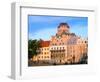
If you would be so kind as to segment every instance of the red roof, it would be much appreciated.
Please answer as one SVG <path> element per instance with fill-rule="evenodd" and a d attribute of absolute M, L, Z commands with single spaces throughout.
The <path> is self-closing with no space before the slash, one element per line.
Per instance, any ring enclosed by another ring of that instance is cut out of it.
<path fill-rule="evenodd" d="M 50 45 L 50 41 L 41 41 L 40 43 L 40 47 L 48 47 Z"/>

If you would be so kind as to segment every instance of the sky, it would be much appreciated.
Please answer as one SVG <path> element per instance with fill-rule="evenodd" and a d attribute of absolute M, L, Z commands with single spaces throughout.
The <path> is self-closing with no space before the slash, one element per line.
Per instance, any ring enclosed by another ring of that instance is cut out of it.
<path fill-rule="evenodd" d="M 71 33 L 75 33 L 77 36 L 81 36 L 83 38 L 87 38 L 88 36 L 88 17 L 82 17 L 68 16 L 49 16 L 35 15 L 29 15 L 28 18 L 28 35 L 29 39 L 36 39 L 40 40 L 38 39 L 46 40 L 50 40 L 52 35 L 53 37 L 57 32 L 57 28 L 59 24 L 65 22 L 63 23 L 68 23 L 68 24 L 70 27 L 70 31 Z"/>

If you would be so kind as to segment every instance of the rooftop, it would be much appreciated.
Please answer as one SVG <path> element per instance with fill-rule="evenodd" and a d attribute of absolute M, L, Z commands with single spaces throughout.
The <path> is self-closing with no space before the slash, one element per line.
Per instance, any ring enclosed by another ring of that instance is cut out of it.
<path fill-rule="evenodd" d="M 40 47 L 49 47 L 50 43 L 50 41 L 41 41 L 40 43 Z"/>
<path fill-rule="evenodd" d="M 61 26 L 65 26 L 69 28 L 70 28 L 68 24 L 66 23 L 60 23 L 58 27 L 59 29 Z"/>

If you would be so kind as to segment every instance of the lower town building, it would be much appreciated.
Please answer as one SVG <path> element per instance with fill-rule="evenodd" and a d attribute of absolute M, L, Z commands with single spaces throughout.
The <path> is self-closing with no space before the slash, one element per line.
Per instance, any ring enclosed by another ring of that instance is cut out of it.
<path fill-rule="evenodd" d="M 67 47 L 63 45 L 59 46 L 52 46 L 50 47 L 51 57 L 51 62 L 54 63 L 58 64 L 61 63 L 61 64 L 65 63 L 66 51 L 66 49 Z"/>
<path fill-rule="evenodd" d="M 74 33 L 72 33 L 70 32 L 70 28 L 67 23 L 62 23 L 58 26 L 57 31 L 57 32 L 54 37 L 53 35 L 50 40 L 51 41 L 42 41 L 41 44 L 40 50 L 40 54 L 36 55 L 38 56 L 33 56 L 33 61 L 46 60 L 50 61 L 50 63 L 57 64 L 63 64 L 67 63 L 68 64 L 73 63 L 77 63 L 81 61 L 83 57 L 84 60 L 84 57 L 87 57 L 88 47 L 88 42 L 87 38 L 84 39 L 78 36 Z"/>
<path fill-rule="evenodd" d="M 50 61 L 51 59 L 51 57 L 49 47 L 50 41 L 41 41 L 40 44 L 40 50 L 39 48 L 40 53 L 35 56 L 33 56 L 33 61 L 40 61 L 44 60 L 45 61 Z"/>

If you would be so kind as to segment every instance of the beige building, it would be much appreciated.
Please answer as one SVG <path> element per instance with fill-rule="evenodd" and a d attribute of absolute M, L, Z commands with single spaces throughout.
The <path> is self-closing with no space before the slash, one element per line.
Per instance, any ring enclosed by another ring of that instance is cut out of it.
<path fill-rule="evenodd" d="M 76 63 L 80 62 L 82 58 L 86 56 L 88 51 L 88 41 L 87 39 L 83 39 L 80 37 L 75 35 L 75 33 L 71 33 L 70 30 L 70 28 L 67 23 L 62 23 L 58 26 L 56 35 L 51 37 L 50 41 L 42 41 L 41 44 L 42 45 L 40 49 L 40 54 L 37 54 L 39 55 L 33 57 L 34 62 L 35 61 L 40 60 L 48 60 L 52 63 L 55 64 L 53 63 L 57 64 L 61 64 L 70 63 L 68 64 L 72 63 Z"/>
<path fill-rule="evenodd" d="M 38 59 L 41 60 L 50 60 L 51 58 L 50 54 L 49 47 L 44 47 L 40 48 L 40 50 L 41 51 L 39 55 L 38 54 Z"/>
<path fill-rule="evenodd" d="M 33 57 L 33 61 L 43 60 L 47 60 L 47 61 L 51 60 L 50 50 L 49 47 L 50 41 L 41 41 L 40 45 L 41 44 L 40 50 L 39 48 L 40 53 L 38 55 L 34 56 Z"/>
<path fill-rule="evenodd" d="M 80 38 L 82 37 L 77 36 L 73 33 L 70 33 L 70 28 L 67 23 L 62 23 L 58 26 L 58 30 L 55 36 L 52 36 L 50 43 L 51 58 L 52 61 L 56 63 L 63 63 L 61 64 L 66 63 L 78 63 L 84 55 L 87 55 L 87 40 Z"/>

